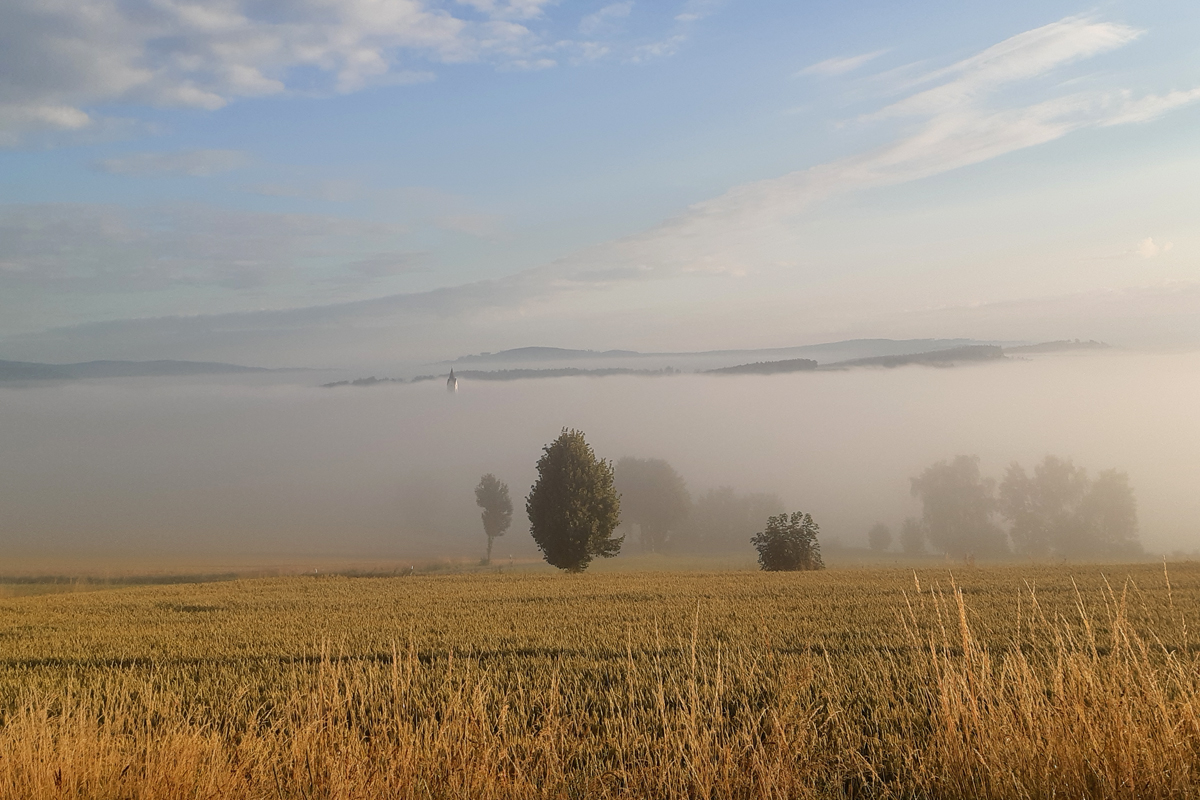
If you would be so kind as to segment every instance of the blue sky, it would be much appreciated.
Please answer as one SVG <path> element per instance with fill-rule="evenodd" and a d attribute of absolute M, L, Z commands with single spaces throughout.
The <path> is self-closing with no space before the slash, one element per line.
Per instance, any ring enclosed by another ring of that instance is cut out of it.
<path fill-rule="evenodd" d="M 185 2 L 181 0 L 13 0 L 0 13 L 0 359 L 205 358 L 268 364 L 395 363 L 534 344 L 651 350 L 792 345 L 848 337 L 1103 338 L 1139 347 L 1200 344 L 1200 12 L 1195 3 L 875 3 L 334 0 Z"/>

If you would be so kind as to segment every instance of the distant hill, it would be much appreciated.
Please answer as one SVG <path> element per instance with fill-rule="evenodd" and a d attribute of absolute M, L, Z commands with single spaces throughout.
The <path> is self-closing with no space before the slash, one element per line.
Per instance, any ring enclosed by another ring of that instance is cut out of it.
<path fill-rule="evenodd" d="M 600 351 L 568 349 L 552 347 L 524 347 L 492 353 L 488 352 L 458 357 L 453 363 L 523 362 L 552 361 L 609 358 L 635 357 L 645 355 L 636 351 L 616 350 Z"/>
<path fill-rule="evenodd" d="M 0 360 L 0 381 L 61 380 L 132 377 L 171 377 L 272 371 L 266 368 L 219 363 L 166 360 L 148 361 L 95 361 L 71 364 L 51 364 Z"/>
<path fill-rule="evenodd" d="M 798 358 L 753 362 L 720 367 L 683 370 L 672 367 L 654 369 L 617 366 L 589 368 L 573 367 L 520 368 L 485 370 L 456 370 L 456 375 L 463 380 L 499 381 L 582 376 L 600 377 L 622 375 L 666 376 L 684 374 L 731 375 L 770 375 L 819 370 L 823 371 L 873 367 L 891 368 L 910 365 L 948 367 L 961 363 L 1006 360 L 1006 353 L 1037 353 L 1076 349 L 1102 349 L 1110 346 L 1099 342 L 1080 342 L 1076 340 L 1010 347 L 976 343 L 916 352 L 902 352 L 821 363 L 814 359 Z M 902 350 L 916 342 L 935 342 L 939 344 L 963 340 L 856 340 L 849 342 L 811 346 L 833 352 L 839 347 L 852 352 L 856 349 L 893 345 Z M 596 357 L 611 354 L 629 355 L 634 351 L 574 351 L 555 348 L 524 348 L 520 351 L 534 361 L 546 354 L 586 353 Z M 382 378 L 371 377 L 351 381 L 345 380 L 323 386 L 369 386 L 384 383 L 405 383 L 404 378 Z M 747 352 L 758 353 L 775 351 L 711 351 L 684 355 L 707 356 L 717 353 L 725 355 Z M 446 378 L 445 373 L 438 375 L 419 375 L 408 381 L 413 383 Z M 504 358 L 507 352 L 469 357 L 477 359 Z"/>
<path fill-rule="evenodd" d="M 997 345 L 970 345 L 961 347 L 919 353 L 880 356 L 847 360 L 821 365 L 811 359 L 796 359 L 745 364 L 704 371 L 708 374 L 743 374 L 766 375 L 821 369 L 828 370 L 875 366 L 882 367 L 894 367 L 908 365 L 948 366 L 958 362 L 1003 359 L 1005 350 Z"/>
<path fill-rule="evenodd" d="M 771 362 L 759 362 L 715 369 L 706 371 L 707 374 L 751 374 L 762 375 L 794 372 L 818 369 L 819 363 L 811 359 L 791 359 Z"/>
<path fill-rule="evenodd" d="M 1029 345 L 1006 347 L 1004 352 L 1018 354 L 1029 354 L 1083 350 L 1110 349 L 1111 345 L 1106 343 L 1093 340 L 1082 341 L 1077 339 L 1069 340 L 1054 341 Z"/>
<path fill-rule="evenodd" d="M 650 361 L 657 367 L 672 366 L 695 371 L 705 371 L 756 362 L 767 363 L 784 360 L 811 359 L 823 364 L 859 358 L 922 353 L 974 345 L 998 343 L 966 339 L 856 339 L 834 342 L 778 348 L 668 352 L 645 352 L 626 350 L 580 350 L 550 347 L 527 347 L 463 356 L 445 364 L 470 364 L 503 366 L 542 363 L 548 367 L 567 368 L 585 361 L 610 361 L 609 366 L 635 368 Z"/>
<path fill-rule="evenodd" d="M 460 370 L 455 373 L 457 377 L 469 380 L 506 381 L 542 378 L 571 377 L 583 376 L 592 377 L 604 377 L 618 375 L 660 376 L 680 374 L 678 371 L 668 368 L 660 370 L 645 370 L 622 368 L 599 368 L 595 369 L 577 368 L 552 368 L 536 369 L 475 370 Z M 445 378 L 445 375 L 421 375 L 413 378 L 412 383 Z"/>
<path fill-rule="evenodd" d="M 889 368 L 908 365 L 947 366 L 964 361 L 985 361 L 1005 358 L 1005 349 L 995 345 L 971 345 L 957 348 L 920 353 L 901 355 L 894 355 L 856 359 L 824 365 L 821 369 L 840 369 L 875 366 Z"/>

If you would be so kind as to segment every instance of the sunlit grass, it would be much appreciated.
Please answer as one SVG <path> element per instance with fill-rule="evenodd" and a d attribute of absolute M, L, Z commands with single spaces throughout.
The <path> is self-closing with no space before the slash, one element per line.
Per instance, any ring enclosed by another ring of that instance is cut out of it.
<path fill-rule="evenodd" d="M 374 578 L 292 577 L 128 588 L 0 600 L 0 798 L 365 797 L 1200 797 L 1200 665 L 1190 624 L 1200 606 L 1200 565 L 1157 566 L 825 571 L 798 574 L 645 572 L 576 575 L 501 573 Z"/>

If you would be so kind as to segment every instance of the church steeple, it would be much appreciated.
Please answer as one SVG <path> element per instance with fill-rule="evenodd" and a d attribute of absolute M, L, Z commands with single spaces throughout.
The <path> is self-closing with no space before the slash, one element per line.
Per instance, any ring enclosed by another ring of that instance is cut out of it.
<path fill-rule="evenodd" d="M 455 377 L 453 369 L 451 370 L 446 384 L 448 392 L 453 393 L 457 391 L 458 385 L 457 377 Z"/>

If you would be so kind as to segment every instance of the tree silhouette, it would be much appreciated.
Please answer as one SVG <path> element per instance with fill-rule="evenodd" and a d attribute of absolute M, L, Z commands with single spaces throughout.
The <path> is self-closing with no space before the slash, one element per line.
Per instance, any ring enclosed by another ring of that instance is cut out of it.
<path fill-rule="evenodd" d="M 1090 484 L 1084 469 L 1074 466 L 1070 459 L 1048 456 L 1035 467 L 1033 476 L 1029 477 L 1021 466 L 1015 462 L 1009 466 L 1000 485 L 999 508 L 1004 517 L 1011 522 L 1010 535 L 1016 553 L 1032 557 L 1043 557 L 1053 552 L 1064 554 L 1082 549 L 1088 537 L 1081 511 L 1082 503 Z"/>
<path fill-rule="evenodd" d="M 1137 536 L 1136 502 L 1126 474 L 1111 470 L 1101 472 L 1095 480 L 1090 479 L 1083 468 L 1075 467 L 1070 459 L 1047 455 L 1030 476 L 1017 462 L 1010 465 L 1000 486 L 1000 511 L 1011 524 L 1010 533 L 1016 552 L 1032 557 L 1056 556 L 1066 558 L 1130 555 L 1140 552 Z"/>
<path fill-rule="evenodd" d="M 615 484 L 621 499 L 622 522 L 639 526 L 642 546 L 652 552 L 662 552 L 689 514 L 691 506 L 691 498 L 682 478 L 666 460 L 623 457 L 615 465 Z"/>
<path fill-rule="evenodd" d="M 482 476 L 479 485 L 475 488 L 476 504 L 484 510 L 481 516 L 485 534 L 487 538 L 487 551 L 485 563 L 490 563 L 494 539 L 504 535 L 511 524 L 513 508 L 507 484 L 500 482 L 493 474 L 489 473 Z"/>
<path fill-rule="evenodd" d="M 809 513 L 795 512 L 790 515 L 784 514 L 769 517 L 765 531 L 756 534 L 751 540 L 759 554 L 759 563 L 762 570 L 775 571 L 819 570 L 824 568 L 817 537 L 819 528 Z"/>
<path fill-rule="evenodd" d="M 1142 549 L 1137 537 L 1137 524 L 1136 501 L 1127 474 L 1113 470 L 1106 470 L 1101 472 L 1091 484 L 1081 504 L 1081 512 L 1092 542 L 1100 554 L 1133 556 L 1140 553 Z"/>
<path fill-rule="evenodd" d="M 878 552 L 886 551 L 890 547 L 892 540 L 892 535 L 888 526 L 882 523 L 877 523 L 868 530 L 868 543 L 871 550 Z"/>
<path fill-rule="evenodd" d="M 764 518 L 785 512 L 785 505 L 777 495 L 762 493 L 741 494 L 730 487 L 726 486 L 704 492 L 696 499 L 687 526 L 687 545 L 698 552 L 711 552 L 730 553 L 742 551 L 748 537 L 752 536 L 760 527 Z"/>
<path fill-rule="evenodd" d="M 526 507 L 533 538 L 549 564 L 571 572 L 583 572 L 594 557 L 613 557 L 619 552 L 623 538 L 612 535 L 619 522 L 620 500 L 614 486 L 612 463 L 597 458 L 581 432 L 564 428 L 560 436 L 543 450 L 543 454 L 537 465 L 539 476 L 528 495 Z"/>
<path fill-rule="evenodd" d="M 900 544 L 904 553 L 910 555 L 919 555 L 925 553 L 925 544 L 926 532 L 921 520 L 913 517 L 908 517 L 903 522 L 900 533 Z"/>
<path fill-rule="evenodd" d="M 991 520 L 996 505 L 994 481 L 981 477 L 978 457 L 961 455 L 950 461 L 942 461 L 926 469 L 919 477 L 911 479 L 911 493 L 922 501 L 923 519 L 929 543 L 944 552 L 955 557 L 1003 555 L 1008 550 L 1003 532 Z"/>

